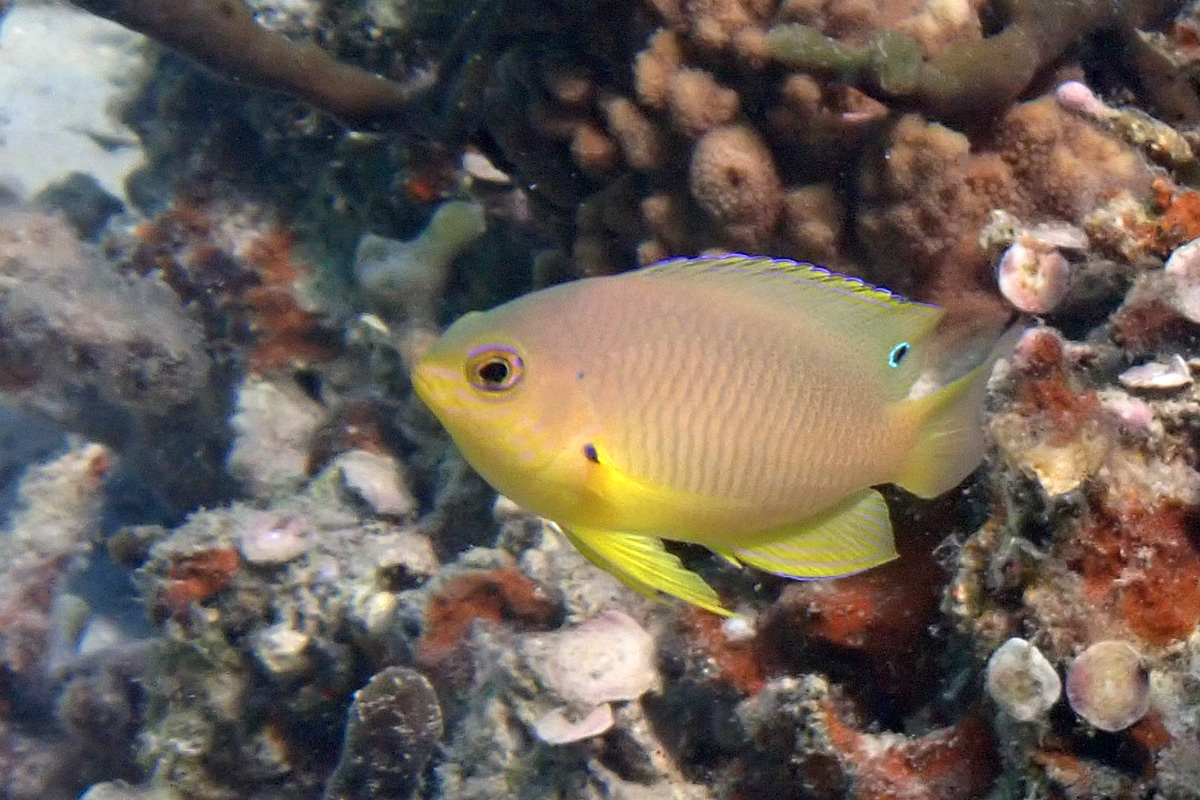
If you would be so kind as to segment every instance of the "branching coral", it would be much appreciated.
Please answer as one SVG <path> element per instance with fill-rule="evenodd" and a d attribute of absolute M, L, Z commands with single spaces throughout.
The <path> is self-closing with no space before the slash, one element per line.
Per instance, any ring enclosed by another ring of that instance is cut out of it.
<path fill-rule="evenodd" d="M 916 40 L 904 33 L 889 30 L 878 33 L 862 46 L 846 45 L 810 26 L 794 23 L 778 24 L 765 33 L 767 53 L 792 68 L 838 77 L 894 103 L 907 103 L 935 117 L 966 122 L 1005 108 L 1027 89 L 1037 74 L 1057 58 L 1083 34 L 1106 28 L 1118 28 L 1128 32 L 1159 19 L 1178 4 L 1164 0 L 1113 4 L 1107 0 L 1055 3 L 1038 0 L 1009 0 L 1001 5 L 1007 23 L 1001 31 L 984 39 L 951 45 L 930 60 L 924 60 Z"/>

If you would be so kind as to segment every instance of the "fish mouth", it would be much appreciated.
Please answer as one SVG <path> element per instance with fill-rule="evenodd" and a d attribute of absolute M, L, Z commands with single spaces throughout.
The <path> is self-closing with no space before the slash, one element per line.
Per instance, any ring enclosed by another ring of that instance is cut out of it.
<path fill-rule="evenodd" d="M 447 370 L 427 363 L 418 363 L 412 372 L 410 378 L 416 394 L 423 403 L 432 410 L 436 410 L 437 406 L 433 400 L 437 393 L 437 387 L 446 385 L 451 380 Z"/>
<path fill-rule="evenodd" d="M 421 360 L 410 375 L 416 395 L 435 413 L 455 403 L 457 399 L 461 399 L 463 388 L 462 373 L 456 369 Z"/>

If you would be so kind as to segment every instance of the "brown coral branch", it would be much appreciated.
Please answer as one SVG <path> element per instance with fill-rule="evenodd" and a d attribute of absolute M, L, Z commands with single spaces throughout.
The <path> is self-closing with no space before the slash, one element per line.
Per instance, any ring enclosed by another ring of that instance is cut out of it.
<path fill-rule="evenodd" d="M 238 0 L 71 0 L 80 7 L 143 34 L 235 80 L 292 95 L 334 115 L 352 128 L 397 128 L 414 108 L 418 90 L 337 60 L 313 44 L 298 43 L 258 26 L 252 13 Z"/>

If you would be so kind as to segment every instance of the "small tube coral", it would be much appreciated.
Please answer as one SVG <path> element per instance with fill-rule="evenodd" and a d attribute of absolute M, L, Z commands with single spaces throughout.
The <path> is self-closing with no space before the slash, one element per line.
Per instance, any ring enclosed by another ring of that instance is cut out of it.
<path fill-rule="evenodd" d="M 355 267 L 357 281 L 364 292 L 374 303 L 400 307 L 404 318 L 418 326 L 435 327 L 438 303 L 453 260 L 469 243 L 482 234 L 487 226 L 483 208 L 472 201 L 449 201 L 440 206 L 424 230 L 414 239 L 403 242 L 372 235 L 365 236 L 359 245 Z"/>
<path fill-rule="evenodd" d="M 661 166 L 664 156 L 664 144 L 661 133 L 650 119 L 630 99 L 615 96 L 605 98 L 601 103 L 610 130 L 617 139 L 627 163 L 636 170 L 651 171 Z"/>
<path fill-rule="evenodd" d="M 710 72 L 693 68 L 681 68 L 671 77 L 668 87 L 668 102 L 672 117 L 677 127 L 689 136 L 698 136 L 712 129 L 731 122 L 737 114 L 740 106 L 739 96 L 734 90 L 721 86 Z"/>
<path fill-rule="evenodd" d="M 648 108 L 661 110 L 666 106 L 672 75 L 681 68 L 683 58 L 678 37 L 673 30 L 660 29 L 651 36 L 647 47 L 637 54 L 634 69 L 635 89 L 638 100 Z"/>

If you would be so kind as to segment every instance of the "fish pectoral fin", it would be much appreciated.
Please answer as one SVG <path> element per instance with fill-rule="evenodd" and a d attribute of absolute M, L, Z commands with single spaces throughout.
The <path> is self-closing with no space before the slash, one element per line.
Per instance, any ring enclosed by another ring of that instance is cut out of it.
<path fill-rule="evenodd" d="M 750 547 L 733 547 L 728 550 L 729 556 L 739 561 L 765 571 L 787 577 L 805 579 L 840 577 L 879 565 L 897 557 L 887 506 L 882 496 L 875 490 L 865 490 L 825 515 L 783 532 L 777 537 Z"/>
<path fill-rule="evenodd" d="M 568 529 L 564 527 L 563 531 L 573 545 L 593 563 L 612 574 L 630 588 L 648 597 L 657 598 L 660 593 L 668 594 L 722 616 L 730 616 L 732 612 L 722 606 L 717 592 L 697 574 L 685 568 L 680 560 L 665 549 L 661 540 L 651 536 L 579 529 Z"/>

